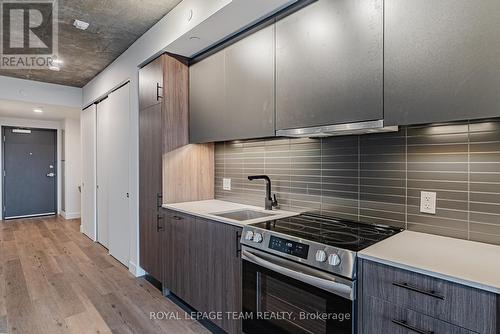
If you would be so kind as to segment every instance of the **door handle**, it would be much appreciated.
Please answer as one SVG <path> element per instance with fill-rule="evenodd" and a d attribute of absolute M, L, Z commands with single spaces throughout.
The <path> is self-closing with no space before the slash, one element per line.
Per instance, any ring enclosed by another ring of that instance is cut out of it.
<path fill-rule="evenodd" d="M 434 332 L 432 331 L 428 331 L 420 329 L 416 327 L 414 327 L 408 324 L 406 321 L 393 319 L 392 322 L 393 323 L 410 331 L 421 334 L 434 334 Z"/>
<path fill-rule="evenodd" d="M 56 176 L 55 173 L 49 173 L 45 176 L 52 178 Z"/>
<path fill-rule="evenodd" d="M 241 242 L 240 244 L 241 235 L 239 231 L 236 231 L 236 257 L 239 258 L 241 257 Z"/>
<path fill-rule="evenodd" d="M 445 297 L 439 294 L 438 294 L 434 291 L 426 291 L 418 288 L 407 283 L 405 283 L 393 282 L 392 285 L 401 288 L 411 291 L 429 296 L 437 299 L 444 300 L 445 300 Z"/>
<path fill-rule="evenodd" d="M 163 220 L 163 216 L 159 214 L 157 214 L 157 222 L 156 226 L 157 232 L 163 231 L 164 229 L 164 225 L 163 227 L 161 223 L 159 222 Z"/>
<path fill-rule="evenodd" d="M 156 100 L 158 101 L 164 97 L 161 95 L 160 94 L 160 90 L 164 88 L 158 83 L 156 85 Z"/>
<path fill-rule="evenodd" d="M 243 249 L 241 255 L 242 259 L 255 264 L 259 266 L 289 277 L 307 284 L 312 285 L 341 297 L 346 298 L 350 300 L 354 300 L 356 290 L 353 282 L 318 270 L 313 268 L 309 268 L 303 265 L 294 264 L 275 256 L 258 251 L 250 251 L 246 249 Z"/>
<path fill-rule="evenodd" d="M 162 207 L 162 197 L 163 199 L 162 193 L 157 193 L 157 204 L 156 202 L 157 209 L 161 209 Z"/>

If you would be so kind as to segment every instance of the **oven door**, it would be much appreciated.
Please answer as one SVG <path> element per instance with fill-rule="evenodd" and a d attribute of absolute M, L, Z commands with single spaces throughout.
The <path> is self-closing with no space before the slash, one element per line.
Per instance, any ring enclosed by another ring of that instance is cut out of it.
<path fill-rule="evenodd" d="M 243 246 L 242 250 L 243 268 L 243 310 L 244 314 L 243 327 L 243 332 L 247 334 L 258 333 L 320 333 L 353 334 L 355 325 L 354 314 L 355 286 L 354 282 L 304 265 L 251 248 Z"/>

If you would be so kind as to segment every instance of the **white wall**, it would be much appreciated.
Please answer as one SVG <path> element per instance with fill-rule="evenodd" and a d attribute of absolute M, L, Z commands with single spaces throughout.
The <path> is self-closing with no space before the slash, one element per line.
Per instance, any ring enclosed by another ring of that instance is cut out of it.
<path fill-rule="evenodd" d="M 54 121 L 32 120 L 9 118 L 0 118 L 0 127 L 5 126 L 21 127 L 32 128 L 49 129 L 53 129 L 57 130 L 57 182 L 58 186 L 57 195 L 57 202 L 58 214 L 60 213 L 62 188 L 61 187 L 61 175 L 59 172 L 61 169 L 61 135 L 62 123 Z M 0 178 L 0 207 L 3 207 L 3 196 L 2 192 L 3 188 L 2 186 L 3 178 Z M 3 156 L 2 146 L 0 144 L 0 165 L 2 164 L 2 160 Z M 3 210 L 0 210 L 0 218 L 3 218 Z"/>
<path fill-rule="evenodd" d="M 0 99 L 6 100 L 36 103 L 81 108 L 82 104 L 82 89 L 78 88 L 40 82 L 0 76 Z"/>
<path fill-rule="evenodd" d="M 74 190 L 74 185 L 80 182 L 80 167 L 79 120 L 75 119 L 68 119 L 60 121 L 53 121 L 4 117 L 0 117 L 0 126 L 15 126 L 37 128 L 56 129 L 58 150 L 57 159 L 58 205 L 58 213 L 61 214 L 61 197 L 62 193 L 61 170 L 61 146 L 62 140 L 61 136 L 62 130 L 67 124 L 68 128 L 66 132 L 67 138 L 66 148 L 71 150 L 71 152 L 66 151 L 67 159 L 70 158 L 70 166 L 66 165 L 66 173 L 70 175 L 70 179 L 67 179 L 66 185 L 72 189 L 66 188 L 66 196 L 65 200 L 67 211 L 70 215 L 79 216 L 80 208 L 80 201 L 76 199 L 76 194 Z M 82 105 L 82 89 L 79 88 L 1 76 L 0 77 L 0 100 L 4 100 L 15 101 L 25 103 L 32 103 L 36 105 L 44 105 L 44 113 L 50 114 L 50 106 L 60 106 L 80 109 Z M 0 186 L 0 201 L 2 197 Z M 0 185 L 2 181 L 0 177 Z"/>
<path fill-rule="evenodd" d="M 61 214 L 67 219 L 71 219 L 80 218 L 81 197 L 78 188 L 81 183 L 81 151 L 80 128 L 80 120 L 74 119 L 67 119 L 64 121 L 65 139 L 65 211 Z"/>

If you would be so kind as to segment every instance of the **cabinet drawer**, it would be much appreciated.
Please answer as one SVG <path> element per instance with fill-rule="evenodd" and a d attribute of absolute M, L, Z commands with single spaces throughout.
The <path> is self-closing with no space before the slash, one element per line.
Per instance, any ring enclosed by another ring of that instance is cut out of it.
<path fill-rule="evenodd" d="M 364 301 L 363 320 L 363 334 L 385 334 L 389 333 L 394 334 L 413 334 L 417 333 L 424 334 L 473 334 L 474 332 L 422 314 L 414 311 L 402 308 L 374 297 L 366 297 Z"/>
<path fill-rule="evenodd" d="M 391 303 L 468 329 L 482 333 L 496 333 L 496 295 L 491 293 L 408 271 L 368 261 L 363 261 L 362 266 L 363 294 L 376 297 L 387 301 Z"/>

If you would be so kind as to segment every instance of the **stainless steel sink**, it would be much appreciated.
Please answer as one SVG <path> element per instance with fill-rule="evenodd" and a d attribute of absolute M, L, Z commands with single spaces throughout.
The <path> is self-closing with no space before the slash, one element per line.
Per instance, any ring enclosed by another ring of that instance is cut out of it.
<path fill-rule="evenodd" d="M 212 215 L 224 218 L 226 218 L 239 221 L 245 221 L 260 218 L 270 217 L 275 215 L 276 214 L 252 210 L 244 209 L 245 210 L 241 210 L 221 213 L 212 213 Z"/>

